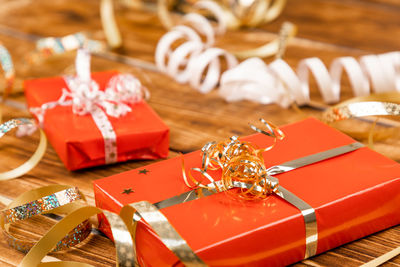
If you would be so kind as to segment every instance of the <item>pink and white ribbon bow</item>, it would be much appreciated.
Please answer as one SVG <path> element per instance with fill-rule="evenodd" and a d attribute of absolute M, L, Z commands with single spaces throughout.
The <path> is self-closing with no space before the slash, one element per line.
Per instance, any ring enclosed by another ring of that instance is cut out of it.
<path fill-rule="evenodd" d="M 74 114 L 82 116 L 90 114 L 103 137 L 105 146 L 105 163 L 109 164 L 117 161 L 117 156 L 116 133 L 106 115 L 118 118 L 132 111 L 131 105 L 149 97 L 149 94 L 146 88 L 142 86 L 139 80 L 130 74 L 119 74 L 112 77 L 108 83 L 104 91 L 100 90 L 98 85 L 95 81 L 91 79 L 90 70 L 90 55 L 88 51 L 82 49 L 78 51 L 75 64 L 77 74 L 75 77 L 69 75 L 64 78 L 67 85 L 68 89 L 63 88 L 61 97 L 56 101 L 43 104 L 40 107 L 30 108 L 30 111 L 35 114 L 39 122 L 40 127 L 43 127 L 44 115 L 47 109 L 51 109 L 57 106 L 72 106 L 72 110 Z"/>

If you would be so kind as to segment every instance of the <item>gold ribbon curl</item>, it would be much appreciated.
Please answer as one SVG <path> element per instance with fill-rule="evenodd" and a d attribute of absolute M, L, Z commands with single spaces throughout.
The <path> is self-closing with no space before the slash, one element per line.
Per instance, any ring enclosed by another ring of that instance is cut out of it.
<path fill-rule="evenodd" d="M 226 21 L 228 29 L 234 30 L 243 27 L 256 27 L 262 24 L 268 23 L 276 19 L 282 12 L 286 4 L 287 0 L 254 0 L 249 4 L 244 4 L 239 0 L 230 1 L 226 0 L 216 1 L 221 7 L 224 13 L 224 20 Z M 161 0 L 157 0 L 157 14 L 162 25 L 169 30 L 175 25 L 171 15 L 170 7 L 174 6 L 177 1 Z M 190 3 L 185 10 L 190 8 Z M 194 3 L 199 1 L 190 1 Z"/>
<path fill-rule="evenodd" d="M 234 4 L 218 3 L 222 8 L 226 25 L 231 29 L 237 29 L 243 26 L 255 27 L 263 23 L 267 23 L 277 18 L 280 14 L 286 4 L 286 0 L 254 0 L 251 5 L 246 7 L 239 1 L 234 1 Z M 113 0 L 102 0 L 100 6 L 100 10 L 102 25 L 108 44 L 112 49 L 116 49 L 122 47 L 122 38 L 115 19 L 115 14 L 113 4 Z M 252 57 L 268 57 L 277 54 L 279 50 L 279 44 L 280 42 L 279 37 L 274 40 L 266 44 L 256 48 L 242 51 L 232 51 L 232 53 L 240 59 Z M 175 1 L 161 0 L 157 0 L 157 14 L 162 25 L 169 30 L 176 25 L 171 17 L 170 7 L 174 5 Z M 281 29 L 286 31 L 287 39 L 293 38 L 297 32 L 297 28 L 294 24 L 286 23 Z"/>
<path fill-rule="evenodd" d="M 100 11 L 102 26 L 108 43 L 110 47 L 110 48 L 115 49 L 120 48 L 122 45 L 122 38 L 115 19 L 115 15 L 113 3 L 113 0 L 101 0 L 100 7 Z"/>
<path fill-rule="evenodd" d="M 39 128 L 40 134 L 40 140 L 37 148 L 33 155 L 24 163 L 18 167 L 9 171 L 4 172 L 0 173 L 0 181 L 5 180 L 16 178 L 21 176 L 33 169 L 40 161 L 44 154 L 46 150 L 47 144 L 47 139 L 43 131 Z M 0 138 L 6 133 L 14 128 L 22 126 L 29 126 L 36 127 L 34 121 L 30 119 L 24 118 L 20 118 L 18 119 L 13 119 L 6 122 L 0 125 Z"/>
<path fill-rule="evenodd" d="M 252 57 L 259 57 L 263 58 L 272 56 L 273 55 L 282 56 L 282 46 L 286 46 L 286 43 L 292 39 L 297 33 L 297 26 L 289 22 L 284 22 L 279 33 L 278 37 L 262 46 L 256 48 L 239 51 L 229 51 L 239 59 L 244 59 Z M 268 6 L 271 1 L 263 0 L 255 0 L 253 3 L 255 12 L 253 20 L 250 20 L 250 26 L 255 26 L 265 14 L 265 18 L 268 22 L 274 19 L 279 15 L 287 0 L 279 0 L 273 1 L 270 11 L 264 14 L 259 7 L 262 5 Z M 161 22 L 164 27 L 169 30 L 175 26 L 169 10 L 169 6 L 174 4 L 167 0 L 157 0 L 157 12 Z M 229 29 L 238 29 L 244 23 L 237 19 L 227 7 L 220 5 L 224 12 L 224 19 Z"/>

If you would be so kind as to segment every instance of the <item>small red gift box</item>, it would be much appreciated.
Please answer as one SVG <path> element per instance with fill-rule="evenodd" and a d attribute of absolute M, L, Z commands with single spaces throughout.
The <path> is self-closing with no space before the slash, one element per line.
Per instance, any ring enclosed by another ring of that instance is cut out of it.
<path fill-rule="evenodd" d="M 71 106 L 63 106 L 59 105 L 52 108 L 45 110 L 43 128 L 50 142 L 65 165 L 70 170 L 75 170 L 105 164 L 105 150 L 104 139 L 102 134 L 90 115 L 79 115 L 73 114 Z M 109 116 L 107 118 L 115 132 L 116 138 L 117 154 L 116 161 L 120 162 L 135 159 L 150 159 L 163 158 L 168 155 L 169 145 L 169 129 L 147 103 L 143 101 L 130 105 L 132 111 L 122 116 L 117 118 Z M 62 77 L 29 80 L 24 83 L 26 99 L 29 108 L 38 107 L 46 103 L 56 101 L 61 97 L 63 88 L 68 88 L 66 83 Z M 93 73 L 91 78 L 98 83 L 99 89 L 104 91 L 106 85 L 112 77 L 119 73 L 114 71 Z"/>
<path fill-rule="evenodd" d="M 273 194 L 263 200 L 255 201 L 240 200 L 227 193 L 222 192 L 167 207 L 160 210 L 197 255 L 209 266 L 283 266 L 302 260 L 305 254 L 306 246 L 305 219 L 300 211 L 277 195 Z M 400 223 L 400 165 L 393 161 L 366 147 L 362 147 L 357 150 L 276 175 L 280 185 L 310 205 L 315 211 L 318 233 L 316 253 L 321 253 L 346 243 Z M 96 205 L 101 208 L 115 212 L 119 212 L 122 206 L 144 200 L 154 203 L 168 199 L 191 190 L 184 183 L 182 176 L 182 159 L 178 157 L 141 168 L 98 180 L 94 182 Z M 280 128 L 286 135 L 285 139 L 278 142 L 273 149 L 264 153 L 266 168 L 354 143 L 353 139 L 314 119 L 308 119 Z M 149 228 L 147 223 L 140 221 L 137 227 L 136 242 L 139 263 L 145 266 L 177 266 L 178 258 L 161 243 L 159 237 Z M 198 151 L 184 155 L 186 169 L 201 166 L 201 153 Z M 272 140 L 264 135 L 257 134 L 241 139 L 251 142 L 261 148 L 271 145 Z M 108 222 L 100 215 L 100 229 L 112 239 Z M 212 176 L 219 177 L 217 170 Z"/>

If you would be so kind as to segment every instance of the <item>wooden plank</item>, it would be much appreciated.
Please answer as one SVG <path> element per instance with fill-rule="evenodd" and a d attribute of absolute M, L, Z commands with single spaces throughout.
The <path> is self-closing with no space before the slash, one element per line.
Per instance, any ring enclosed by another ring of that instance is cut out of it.
<path fill-rule="evenodd" d="M 382 52 L 397 48 L 400 41 L 392 37 L 400 32 L 397 3 L 390 0 L 327 1 L 317 0 L 298 1 L 291 0 L 279 20 L 258 30 L 231 32 L 219 39 L 217 45 L 227 49 L 243 49 L 260 45 L 274 38 L 281 22 L 288 19 L 299 25 L 299 37 L 289 45 L 285 58 L 293 68 L 304 57 L 319 56 L 327 65 L 335 57 L 348 55 L 358 56 L 371 52 Z M 152 93 L 149 103 L 171 129 L 171 151 L 169 157 L 177 156 L 177 152 L 188 152 L 198 149 L 205 143 L 212 140 L 222 140 L 233 134 L 242 136 L 253 133 L 247 124 L 262 117 L 279 125 L 296 121 L 310 115 L 320 117 L 321 113 L 311 109 L 302 109 L 303 115 L 289 109 L 283 109 L 275 105 L 266 106 L 249 102 L 227 103 L 218 96 L 218 90 L 204 96 L 186 85 L 181 85 L 162 74 L 95 57 L 92 63 L 93 71 L 112 69 L 131 72 L 139 77 Z M 104 40 L 99 18 L 98 1 L 59 0 L 55 1 L 12 1 L 0 0 L 0 39 L 10 50 L 16 62 L 18 75 L 21 79 L 54 76 L 71 71 L 74 58 L 73 53 L 52 59 L 29 69 L 23 57 L 35 47 L 31 41 L 18 39 L 28 34 L 47 36 L 60 36 L 83 30 L 88 31 L 96 38 Z M 37 167 L 24 177 L 11 181 L 0 182 L 0 195 L 12 198 L 27 190 L 55 183 L 77 185 L 88 198 L 89 203 L 94 204 L 92 185 L 93 180 L 148 164 L 154 161 L 139 161 L 100 167 L 69 173 L 63 166 L 53 149 L 49 147 L 44 158 Z M 343 246 L 300 263 L 295 266 L 356 266 L 382 254 L 399 245 L 400 228 L 396 227 Z M 155 46 L 164 31 L 154 14 L 134 11 L 117 7 L 118 22 L 124 35 L 125 55 L 153 63 Z M 66 252 L 53 254 L 56 258 L 82 261 L 98 266 L 111 266 L 116 259 L 112 242 L 102 236 L 93 235 L 87 243 Z M 0 172 L 21 163 L 34 151 L 38 136 L 19 138 L 5 136 L 0 144 Z M 21 261 L 23 254 L 11 249 L 3 239 L 0 243 L 0 265 L 15 266 Z M 34 227 L 38 224 L 48 225 L 54 222 L 46 218 L 20 228 L 21 234 L 38 238 L 45 227 Z M 390 140 L 376 145 L 377 150 L 399 160 L 400 154 L 397 150 L 399 140 Z M 5 118 L 27 115 L 26 111 L 11 108 L 7 108 Z M 347 99 L 352 95 L 346 79 L 342 98 Z M 312 80 L 312 99 L 321 100 Z M 399 266 L 400 258 L 395 258 L 386 266 Z M 18 101 L 25 100 L 21 94 L 13 97 Z M 10 27 L 12 37 L 5 35 Z"/>

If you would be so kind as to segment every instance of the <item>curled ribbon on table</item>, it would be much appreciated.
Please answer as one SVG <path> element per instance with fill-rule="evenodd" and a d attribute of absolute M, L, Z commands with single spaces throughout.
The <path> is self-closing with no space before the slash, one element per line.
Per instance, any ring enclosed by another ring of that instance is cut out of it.
<path fill-rule="evenodd" d="M 242 26 L 247 26 L 254 27 L 264 23 L 270 22 L 279 16 L 286 4 L 286 0 L 261 0 L 241 1 L 237 0 L 233 1 L 227 1 L 212 1 L 213 5 L 218 7 L 218 14 L 217 18 L 221 24 L 230 29 L 237 29 Z M 113 0 L 102 0 L 100 4 L 100 13 L 102 25 L 108 44 L 112 49 L 116 49 L 122 47 L 122 38 L 115 17 L 113 2 Z M 170 13 L 170 6 L 176 6 L 176 1 L 158 0 L 157 3 L 157 14 L 162 25 L 169 30 L 173 28 L 175 24 Z M 142 9 L 147 7 L 150 11 L 149 5 L 147 5 L 138 1 L 125 1 L 126 6 L 134 7 Z M 201 2 L 212 2 L 210 1 L 197 1 L 185 6 L 186 7 L 198 9 L 198 4 Z M 215 15 L 217 9 L 210 10 L 210 8 L 205 8 L 207 15 Z M 186 16 L 185 15 L 183 19 L 184 21 Z"/>
<path fill-rule="evenodd" d="M 63 89 L 61 97 L 57 101 L 45 103 L 39 107 L 33 107 L 29 110 L 37 117 L 40 126 L 43 127 L 45 113 L 47 109 L 51 109 L 57 106 L 72 106 L 72 113 L 82 116 L 90 114 L 101 133 L 104 139 L 105 155 L 105 163 L 108 164 L 117 162 L 117 156 L 116 133 L 106 115 L 118 118 L 123 116 L 127 113 L 132 111 L 131 105 L 149 97 L 149 93 L 145 87 L 141 85 L 140 80 L 129 74 L 120 74 L 111 78 L 104 91 L 100 90 L 98 84 L 90 78 L 90 54 L 85 50 L 80 49 L 77 54 L 76 61 L 76 67 L 77 77 L 68 76 L 64 78 L 69 89 Z"/>
<path fill-rule="evenodd" d="M 122 46 L 122 38 L 116 22 L 115 19 L 114 13 L 113 0 L 101 0 L 100 7 L 100 13 L 102 25 L 107 41 L 109 45 L 113 50 Z"/>
<path fill-rule="evenodd" d="M 156 64 L 159 70 L 175 78 L 175 80 L 181 83 L 190 83 L 191 86 L 203 93 L 207 93 L 217 86 L 221 75 L 222 62 L 219 58 L 224 58 L 226 62 L 226 69 L 234 68 L 238 63 L 236 56 L 240 58 L 245 58 L 251 56 L 269 56 L 279 53 L 282 39 L 278 37 L 277 39 L 265 45 L 255 49 L 231 53 L 220 48 L 212 47 L 215 42 L 215 36 L 224 33 L 226 26 L 222 17 L 223 10 L 214 2 L 210 1 L 199 1 L 194 6 L 200 9 L 205 9 L 211 12 L 219 23 L 214 28 L 209 21 L 203 16 L 196 13 L 189 13 L 182 18 L 184 22 L 193 27 L 193 29 L 184 25 L 180 25 L 173 28 L 160 39 L 157 45 L 155 56 Z M 289 23 L 285 23 L 282 28 L 281 35 L 286 36 L 285 41 L 295 35 L 295 26 Z M 206 37 L 204 43 L 199 34 Z M 181 44 L 173 50 L 173 46 L 178 43 Z"/>
<path fill-rule="evenodd" d="M 75 187 L 60 185 L 52 185 L 29 191 L 24 193 L 9 203 L 5 209 L 0 212 L 0 225 L 9 245 L 22 252 L 26 253 L 34 246 L 35 242 L 26 239 L 13 236 L 10 230 L 10 225 L 19 221 L 26 220 L 34 216 L 51 212 L 54 213 L 70 213 L 85 204 L 78 204 L 77 201 L 82 200 L 86 202 L 84 195 Z M 83 241 L 90 234 L 91 228 L 91 223 L 86 219 L 66 235 L 61 241 L 57 243 L 53 251 L 59 251 L 76 245 Z"/>
<path fill-rule="evenodd" d="M 101 213 L 105 215 L 109 222 L 113 233 L 117 256 L 117 262 L 116 266 L 125 267 L 137 266 L 135 251 L 135 246 L 130 233 L 132 226 L 132 218 L 129 218 L 130 213 L 119 215 L 87 205 L 84 195 L 75 187 L 60 185 L 50 185 L 25 192 L 13 200 L 4 210 L 0 211 L 0 225 L 10 245 L 16 249 L 28 253 L 18 266 L 22 267 L 40 266 L 87 267 L 92 265 L 77 262 L 61 261 L 41 262 L 47 253 L 66 249 L 77 245 L 84 241 L 90 234 L 92 227 L 90 220 L 91 216 Z M 10 224 L 21 220 L 25 220 L 41 214 L 45 215 L 49 213 L 63 213 L 67 214 L 62 220 L 58 222 L 37 242 L 30 241 L 14 237 L 10 232 Z M 78 202 L 82 199 L 83 203 Z"/>
<path fill-rule="evenodd" d="M 384 127 L 376 128 L 380 116 L 400 116 L 400 92 L 388 92 L 386 93 L 374 94 L 360 97 L 356 97 L 342 102 L 334 106 L 327 108 L 324 112 L 322 118 L 323 121 L 344 132 L 358 139 L 368 139 L 370 147 L 373 147 L 373 141 L 385 139 L 392 137 L 398 136 L 400 124 L 396 121 L 387 119 L 381 123 Z M 356 130 L 352 129 L 350 130 L 337 122 L 350 119 L 368 117 L 370 116 L 376 117 L 371 126 L 368 130 Z"/>
<path fill-rule="evenodd" d="M 36 166 L 39 162 L 43 156 L 46 150 L 47 144 L 47 140 L 45 134 L 40 128 L 40 140 L 37 148 L 33 155 L 24 163 L 18 167 L 12 170 L 0 173 L 0 180 L 6 180 L 16 178 L 28 172 Z M 0 138 L 8 132 L 15 128 L 18 128 L 19 132 L 16 133 L 20 136 L 27 134 L 30 134 L 36 131 L 36 125 L 34 121 L 30 119 L 24 118 L 19 118 L 17 119 L 13 119 L 6 122 L 0 125 Z"/>
<path fill-rule="evenodd" d="M 30 55 L 28 59 L 30 63 L 36 63 L 51 56 L 62 54 L 71 51 L 83 48 L 93 53 L 105 51 L 105 46 L 102 42 L 95 40 L 89 39 L 86 34 L 80 32 L 68 35 L 61 37 L 49 37 L 41 38 L 36 41 L 36 51 Z"/>
<path fill-rule="evenodd" d="M 304 59 L 298 63 L 297 74 L 283 59 L 277 59 L 268 65 L 259 59 L 255 58 L 248 59 L 236 67 L 225 72 L 221 78 L 220 91 L 220 95 L 228 101 L 236 101 L 244 99 L 260 102 L 264 104 L 272 103 L 276 103 L 284 107 L 288 107 L 293 102 L 299 105 L 304 105 L 310 103 L 310 96 L 309 73 L 312 74 L 322 95 L 324 102 L 329 103 L 339 102 L 340 96 L 341 77 L 344 70 L 347 73 L 353 92 L 356 97 L 369 95 L 371 88 L 377 93 L 396 91 L 400 91 L 400 52 L 392 52 L 378 55 L 366 55 L 361 57 L 359 61 L 352 57 L 343 57 L 337 58 L 331 63 L 329 72 L 320 59 L 315 57 Z"/>
<path fill-rule="evenodd" d="M 215 2 L 219 7 L 221 11 L 221 18 L 229 29 L 237 29 L 243 26 L 255 27 L 272 21 L 278 17 L 281 13 L 286 4 L 286 0 L 259 0 L 243 1 L 235 0 L 233 1 L 224 0 Z M 157 3 L 157 14 L 162 24 L 165 28 L 170 29 L 175 25 L 170 12 L 169 7 L 174 5 L 176 1 L 158 0 Z M 182 8 L 188 7 L 191 9 L 193 5 L 189 5 Z M 195 5 L 201 1 L 194 1 Z"/>
<path fill-rule="evenodd" d="M 235 21 L 232 22 L 230 28 L 234 28 L 237 24 L 239 26 L 244 26 L 255 27 L 264 24 L 268 23 L 274 20 L 280 15 L 284 8 L 286 4 L 287 0 L 254 0 L 250 1 L 232 0 L 223 0 L 223 2 L 229 11 L 230 9 L 233 15 L 234 15 Z"/>

